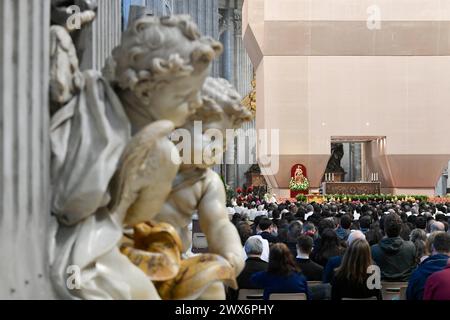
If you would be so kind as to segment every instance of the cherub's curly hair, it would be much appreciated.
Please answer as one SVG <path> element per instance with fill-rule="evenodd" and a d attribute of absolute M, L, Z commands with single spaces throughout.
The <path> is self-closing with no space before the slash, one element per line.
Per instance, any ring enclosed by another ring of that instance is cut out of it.
<path fill-rule="evenodd" d="M 253 117 L 252 113 L 241 104 L 241 96 L 227 80 L 222 78 L 214 78 L 208 77 L 204 85 L 201 93 L 202 95 L 203 104 L 190 119 L 193 121 L 209 121 L 220 120 L 224 116 L 230 117 L 234 129 L 240 128 L 243 123 L 251 120 Z"/>
<path fill-rule="evenodd" d="M 115 48 L 103 72 L 105 76 L 109 81 L 123 90 L 144 91 L 151 91 L 158 90 L 159 86 L 167 83 L 173 78 L 188 76 L 194 73 L 203 71 L 209 67 L 211 61 L 221 53 L 223 49 L 221 44 L 211 38 L 201 36 L 195 23 L 186 15 L 175 15 L 167 17 L 158 17 L 146 16 L 137 20 L 124 32 L 120 45 Z M 184 37 L 188 43 L 180 40 Z"/>

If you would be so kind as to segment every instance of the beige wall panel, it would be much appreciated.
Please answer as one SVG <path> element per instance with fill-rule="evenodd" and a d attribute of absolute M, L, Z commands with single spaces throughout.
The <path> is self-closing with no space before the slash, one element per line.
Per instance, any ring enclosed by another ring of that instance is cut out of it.
<path fill-rule="evenodd" d="M 369 7 L 375 5 L 379 7 L 382 19 L 385 21 L 401 21 L 410 20 L 423 21 L 450 20 L 450 2 L 445 0 L 344 0 L 275 0 L 265 0 L 264 7 L 264 17 L 266 21 L 275 20 L 283 21 L 298 20 L 366 20 L 369 15 L 367 11 Z M 254 0 L 247 0 L 251 4 Z"/>
<path fill-rule="evenodd" d="M 297 162 L 304 162 L 308 169 L 312 187 L 318 187 L 330 153 L 331 137 L 348 136 L 387 137 L 377 142 L 366 143 L 367 173 L 378 172 L 384 189 L 394 191 L 431 192 L 450 157 L 450 143 L 445 140 L 447 133 L 446 121 L 450 116 L 450 1 L 425 0 L 373 1 L 349 0 L 345 1 L 268 0 L 264 1 L 245 1 L 244 7 L 258 9 L 247 13 L 244 24 L 247 28 L 244 37 L 246 47 L 256 64 L 257 82 L 257 129 L 280 129 L 280 172 L 271 174 L 269 180 L 274 187 L 287 188 L 290 166 Z M 382 21 L 381 29 L 373 31 L 366 28 L 367 7 L 373 4 L 380 5 Z"/>
<path fill-rule="evenodd" d="M 450 33 L 450 21 L 384 21 L 380 30 L 369 30 L 365 21 L 265 21 L 264 32 L 263 49 L 264 55 L 269 56 L 304 55 L 365 56 L 372 56 L 393 55 L 397 56 L 410 55 L 450 55 L 450 44 L 448 40 Z M 296 36 L 285 37 L 286 33 Z M 258 38 L 258 43 L 262 42 Z"/>

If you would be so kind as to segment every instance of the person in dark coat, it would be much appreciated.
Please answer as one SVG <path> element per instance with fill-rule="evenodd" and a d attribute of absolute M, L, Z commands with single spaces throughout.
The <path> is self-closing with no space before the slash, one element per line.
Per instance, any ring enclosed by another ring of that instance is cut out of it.
<path fill-rule="evenodd" d="M 267 271 L 268 267 L 268 263 L 262 260 L 261 257 L 263 250 L 263 244 L 261 239 L 256 236 L 249 238 L 244 245 L 244 249 L 247 255 L 244 268 L 237 278 L 238 289 L 262 289 L 262 287 L 255 285 L 251 280 L 251 276 L 255 273 L 262 271 Z M 234 290 L 229 287 L 228 294 L 228 298 L 231 300 L 238 300 L 239 290 Z"/>
<path fill-rule="evenodd" d="M 316 263 L 311 260 L 309 256 L 311 254 L 313 243 L 313 239 L 309 236 L 305 235 L 301 235 L 298 240 L 297 245 L 297 255 L 296 260 L 297 264 L 302 272 L 304 274 L 308 281 L 322 281 L 323 267 Z"/>
<path fill-rule="evenodd" d="M 376 264 L 380 267 L 381 273 L 381 280 L 388 281 L 408 281 L 416 265 L 416 248 L 412 242 L 403 240 L 399 235 L 402 227 L 402 220 L 395 212 L 384 216 L 384 229 L 386 236 L 379 242 L 381 243 L 372 246 L 372 257 Z"/>
<path fill-rule="evenodd" d="M 450 234 L 442 231 L 431 235 L 435 237 L 432 242 L 432 247 L 433 251 L 431 256 L 425 259 L 417 268 L 413 273 L 408 283 L 408 287 L 406 292 L 407 300 L 422 300 L 423 298 L 425 284 L 429 276 L 436 272 L 443 270 L 447 265 L 450 254 Z"/>
<path fill-rule="evenodd" d="M 252 237 L 246 241 L 244 248 L 248 258 L 247 259 L 243 270 L 237 278 L 238 287 L 246 289 L 256 289 L 260 288 L 253 283 L 250 279 L 253 274 L 257 272 L 263 271 L 267 271 L 268 263 L 261 259 L 261 255 L 263 251 L 263 245 L 261 240 L 256 237 Z"/>
<path fill-rule="evenodd" d="M 336 233 L 334 229 L 325 229 L 321 236 L 320 243 L 320 247 L 316 254 L 313 258 L 314 261 L 324 267 L 327 263 L 329 258 L 336 256 L 343 255 L 344 251 L 344 247 L 341 247 L 340 242 Z"/>
<path fill-rule="evenodd" d="M 272 230 L 273 232 L 273 224 L 271 220 L 265 217 L 259 221 L 258 227 L 261 231 L 259 234 L 262 238 L 268 240 L 269 243 L 274 243 L 278 242 L 278 240 L 277 236 L 273 235 Z"/>

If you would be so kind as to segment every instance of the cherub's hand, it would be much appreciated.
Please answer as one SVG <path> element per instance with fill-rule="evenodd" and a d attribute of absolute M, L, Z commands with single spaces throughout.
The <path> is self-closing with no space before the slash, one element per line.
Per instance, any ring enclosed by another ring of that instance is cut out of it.
<path fill-rule="evenodd" d="M 86 25 L 87 25 L 95 20 L 96 16 L 96 14 L 94 11 L 90 10 L 85 10 L 87 11 L 80 12 L 79 16 L 80 22 L 80 28 L 81 28 Z M 72 31 L 69 26 L 69 31 Z"/>
<path fill-rule="evenodd" d="M 67 30 L 60 26 L 52 26 L 50 29 L 50 100 L 52 108 L 52 112 L 56 112 L 59 108 L 68 102 L 79 92 L 83 85 L 83 78 L 79 66 L 79 62 L 76 53 L 76 49 L 70 36 Z"/>
<path fill-rule="evenodd" d="M 92 22 L 95 18 L 98 5 L 97 5 L 96 1 L 88 0 L 52 0 L 51 7 L 51 11 L 52 23 L 64 27 L 68 32 L 76 31 L 82 28 L 86 25 Z"/>

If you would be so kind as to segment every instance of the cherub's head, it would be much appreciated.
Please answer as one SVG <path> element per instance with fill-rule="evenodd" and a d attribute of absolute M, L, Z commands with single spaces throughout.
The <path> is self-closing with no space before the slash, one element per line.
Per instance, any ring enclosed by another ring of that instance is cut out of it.
<path fill-rule="evenodd" d="M 189 16 L 181 15 L 166 17 L 154 17 L 146 16 L 135 21 L 123 35 L 120 45 L 113 50 L 112 58 L 109 59 L 105 75 L 115 87 L 122 99 L 125 95 L 130 103 L 124 103 L 128 114 L 132 114 L 130 120 L 142 121 L 141 117 L 148 122 L 164 119 L 173 121 L 176 126 L 181 126 L 200 104 L 201 100 L 199 93 L 208 74 L 212 60 L 222 52 L 222 45 L 211 38 L 201 36 L 195 24 Z"/>
<path fill-rule="evenodd" d="M 192 139 L 192 154 L 201 152 L 202 156 L 202 164 L 197 164 L 197 166 L 204 167 L 208 167 L 216 164 L 217 156 L 222 154 L 225 150 L 227 145 L 230 141 L 226 140 L 227 134 L 227 130 L 232 130 L 240 128 L 242 124 L 252 119 L 252 113 L 241 104 L 241 96 L 227 80 L 218 78 L 209 78 L 205 82 L 202 91 L 202 96 L 203 104 L 189 119 L 184 128 L 190 131 Z M 195 123 L 201 123 L 201 132 L 195 131 Z M 215 133 L 219 133 L 223 140 L 217 142 L 217 137 Z M 211 153 L 203 152 L 207 149 L 215 151 Z M 215 139 L 211 140 L 213 134 Z"/>
<path fill-rule="evenodd" d="M 242 98 L 230 82 L 225 79 L 208 77 L 203 86 L 201 93 L 203 102 L 201 107 L 188 119 L 191 121 L 202 121 L 205 129 L 212 128 L 220 130 L 225 133 L 225 129 L 236 129 L 241 128 L 242 124 L 252 119 L 252 113 L 242 105 Z"/>

